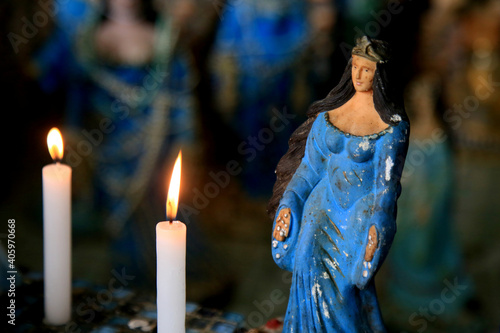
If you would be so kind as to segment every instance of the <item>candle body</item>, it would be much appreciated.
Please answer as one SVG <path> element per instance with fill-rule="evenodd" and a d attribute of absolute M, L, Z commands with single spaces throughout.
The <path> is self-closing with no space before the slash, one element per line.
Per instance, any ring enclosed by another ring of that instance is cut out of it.
<path fill-rule="evenodd" d="M 186 292 L 185 283 L 186 247 L 186 227 L 184 223 L 177 221 L 171 222 L 161 222 L 156 225 L 157 248 L 157 315 L 158 333 L 185 333 Z"/>
<path fill-rule="evenodd" d="M 67 323 L 71 317 L 71 177 L 72 171 L 69 166 L 59 163 L 55 163 L 42 168 L 43 192 L 43 225 L 44 271 L 44 294 L 45 320 L 47 324 L 60 325 Z"/>

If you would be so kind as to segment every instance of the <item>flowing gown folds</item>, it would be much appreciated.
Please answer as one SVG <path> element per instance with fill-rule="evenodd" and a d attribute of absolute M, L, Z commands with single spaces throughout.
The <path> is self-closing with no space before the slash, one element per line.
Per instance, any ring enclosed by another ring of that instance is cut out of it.
<path fill-rule="evenodd" d="M 273 238 L 273 258 L 280 267 L 293 272 L 289 301 L 283 332 L 385 332 L 376 296 L 373 277 L 385 258 L 396 231 L 396 202 L 401 190 L 400 179 L 408 145 L 409 123 L 403 120 L 379 133 L 365 136 L 357 136 L 345 133 L 330 123 L 327 113 L 320 113 L 315 120 L 308 137 L 304 156 L 301 163 L 287 187 L 278 209 L 291 208 L 291 217 L 288 236 L 282 243 Z M 364 261 L 365 250 L 369 240 L 369 230 L 372 225 L 376 227 L 378 244 L 373 259 L 369 262 Z"/>

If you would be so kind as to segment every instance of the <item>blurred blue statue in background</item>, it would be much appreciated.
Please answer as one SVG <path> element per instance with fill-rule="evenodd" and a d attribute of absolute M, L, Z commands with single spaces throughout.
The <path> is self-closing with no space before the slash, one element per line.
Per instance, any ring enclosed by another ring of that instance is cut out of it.
<path fill-rule="evenodd" d="M 323 37 L 329 34 L 333 25 L 334 10 L 331 1 L 324 1 L 323 6 L 314 7 L 306 0 L 275 0 L 239 1 L 235 0 L 227 2 L 221 13 L 220 21 L 216 34 L 210 62 L 210 67 L 216 110 L 233 135 L 232 151 L 237 152 L 236 158 L 243 163 L 242 181 L 244 189 L 252 196 L 261 196 L 270 191 L 278 156 L 282 156 L 293 127 L 303 122 L 297 110 L 303 110 L 312 100 L 310 69 L 312 54 L 311 45 L 318 40 L 322 28 Z M 283 118 L 288 117 L 285 126 L 273 127 L 272 119 L 279 115 Z M 314 16 L 314 22 L 309 22 L 311 14 L 320 10 L 327 18 Z"/>
<path fill-rule="evenodd" d="M 162 220 L 166 188 L 163 182 L 167 174 L 164 163 L 169 156 L 177 154 L 180 144 L 186 154 L 195 141 L 195 118 L 191 93 L 193 81 L 188 56 L 177 43 L 178 30 L 162 9 L 154 8 L 150 1 L 128 0 L 111 0 L 100 2 L 73 0 L 57 4 L 56 26 L 51 36 L 35 57 L 35 67 L 42 85 L 48 92 L 63 86 L 67 94 L 67 125 L 70 130 L 67 159 L 78 175 L 75 179 L 76 194 L 81 196 L 75 202 L 75 218 L 74 227 L 76 231 L 91 231 L 104 225 L 114 238 L 114 262 L 125 265 L 138 276 L 137 283 L 141 276 L 155 277 L 155 261 L 147 258 L 154 254 L 155 238 L 152 224 Z"/>

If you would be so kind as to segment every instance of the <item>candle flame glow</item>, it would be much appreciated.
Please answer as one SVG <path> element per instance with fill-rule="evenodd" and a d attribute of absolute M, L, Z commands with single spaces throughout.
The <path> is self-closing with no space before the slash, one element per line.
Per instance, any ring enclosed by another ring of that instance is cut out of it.
<path fill-rule="evenodd" d="M 62 136 L 60 132 L 57 128 L 53 127 L 49 132 L 47 136 L 47 143 L 49 152 L 51 156 L 54 161 L 58 161 L 62 159 L 63 157 L 63 149 L 64 149 Z"/>
<path fill-rule="evenodd" d="M 179 196 L 180 189 L 181 167 L 182 155 L 181 151 L 180 151 L 176 160 L 173 170 L 169 187 L 168 192 L 166 204 L 166 215 L 168 220 L 173 221 L 177 215 Z"/>

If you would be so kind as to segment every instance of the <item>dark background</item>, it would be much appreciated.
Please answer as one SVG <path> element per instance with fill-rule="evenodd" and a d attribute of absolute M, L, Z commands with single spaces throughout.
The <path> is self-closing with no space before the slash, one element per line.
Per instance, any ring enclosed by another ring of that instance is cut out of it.
<path fill-rule="evenodd" d="M 48 37 L 54 25 L 50 20 L 16 53 L 7 37 L 10 32 L 20 33 L 24 17 L 31 17 L 39 8 L 38 2 L 5 0 L 0 5 L 0 84 L 2 117 L 3 165 L 1 214 L 4 227 L 0 228 L 2 243 L 7 231 L 7 219 L 16 219 L 16 262 L 24 272 L 38 272 L 43 270 L 42 231 L 41 168 L 51 162 L 46 145 L 46 135 L 51 127 L 64 125 L 65 92 L 63 88 L 49 94 L 42 91 L 29 66 L 30 58 Z M 435 237 L 452 237 L 457 240 L 464 270 L 472 281 L 470 298 L 464 305 L 462 318 L 467 318 L 467 332 L 497 332 L 500 324 L 500 249 L 498 239 L 500 228 L 498 196 L 500 183 L 500 130 L 497 121 L 500 104 L 488 106 L 485 112 L 492 117 L 482 123 L 489 136 L 483 140 L 465 127 L 450 133 L 449 142 L 452 146 L 454 167 L 452 205 L 452 234 Z M 226 267 L 231 267 L 227 287 L 207 304 L 248 314 L 260 311 L 259 306 L 277 289 L 286 297 L 288 290 L 288 277 L 275 266 L 270 255 L 271 222 L 266 215 L 265 206 L 269 196 L 254 197 L 245 192 L 237 181 L 221 191 L 202 212 L 203 229 L 219 254 L 218 260 Z M 459 51 L 474 43 L 468 41 L 466 32 L 474 29 L 490 31 L 498 26 L 477 27 L 483 13 L 472 5 L 459 6 L 452 11 L 450 24 L 441 30 L 451 30 L 444 41 L 428 39 L 432 34 L 432 23 L 438 23 L 440 16 L 436 14 L 433 21 L 422 21 L 425 16 L 445 2 L 400 1 L 406 8 L 377 33 L 377 37 L 390 41 L 395 50 L 401 91 L 422 72 L 433 73 L 438 76 L 442 91 L 462 91 L 458 73 L 468 73 L 467 62 Z M 202 79 L 194 93 L 202 106 L 198 114 L 201 123 L 212 130 L 203 132 L 203 148 L 211 152 L 200 167 L 209 170 L 222 170 L 235 152 L 226 128 L 213 115 L 217 112 L 209 109 L 207 89 L 210 82 L 202 78 L 206 71 L 206 58 L 219 18 L 217 11 L 225 4 L 221 3 L 211 7 L 213 24 L 196 43 L 191 44 Z M 106 250 L 109 237 L 99 231 L 73 235 L 73 277 L 99 283 L 107 283 L 112 267 Z M 317 89 L 317 97 L 325 95 L 338 79 L 344 68 L 345 57 L 339 46 L 342 40 L 352 45 L 354 27 L 368 27 L 365 22 L 348 21 L 343 2 L 338 2 L 336 24 L 330 36 L 336 47 L 330 57 L 331 71 L 326 80 L 313 82 Z M 443 120 L 443 112 L 453 107 L 453 101 L 463 101 L 468 95 L 460 95 L 454 99 L 444 93 L 438 100 L 440 123 L 447 131 L 450 124 Z M 284 315 L 286 303 L 284 299 L 262 316 L 267 319 Z M 437 320 L 427 320 L 428 327 L 421 331 L 449 331 L 443 323 L 432 328 Z M 407 323 L 404 327 L 393 326 L 394 331 L 416 331 L 423 325 Z M 497 64 L 500 47 L 498 39 L 493 41 L 492 48 Z M 395 313 L 382 309 L 389 322 Z M 439 50 L 449 50 L 444 59 L 439 57 Z M 473 2 L 479 7 L 488 1 Z M 419 116 L 409 111 L 410 119 Z M 387 4 L 380 2 L 380 8 L 386 8 Z M 377 22 L 372 14 L 370 22 Z M 422 56 L 427 51 L 433 56 Z M 194 301 L 205 300 L 202 296 Z M 385 281 L 376 281 L 382 286 Z"/>

